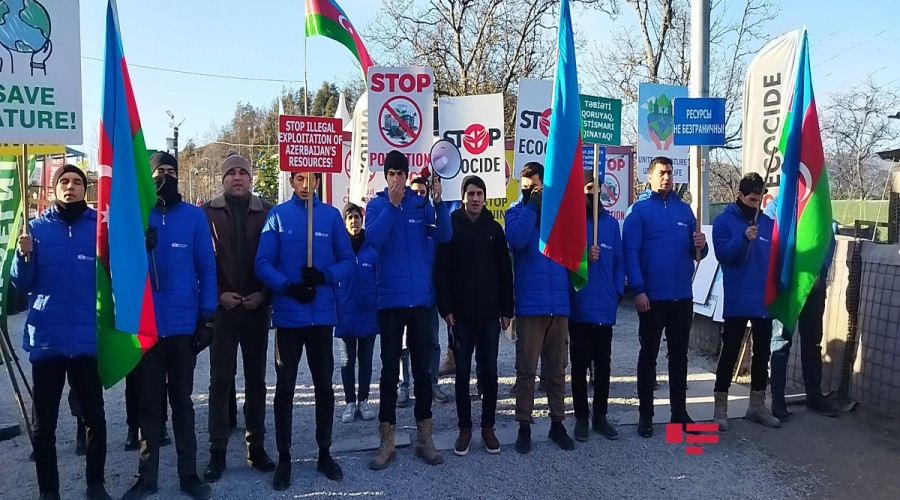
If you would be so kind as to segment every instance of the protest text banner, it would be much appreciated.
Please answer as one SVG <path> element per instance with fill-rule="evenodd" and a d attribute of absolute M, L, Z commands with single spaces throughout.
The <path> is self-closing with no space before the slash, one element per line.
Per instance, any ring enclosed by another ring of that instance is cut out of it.
<path fill-rule="evenodd" d="M 342 153 L 343 137 L 341 120 L 336 118 L 284 115 L 279 115 L 279 166 L 281 171 L 296 172 L 318 172 L 341 173 L 343 164 L 343 157 Z"/>

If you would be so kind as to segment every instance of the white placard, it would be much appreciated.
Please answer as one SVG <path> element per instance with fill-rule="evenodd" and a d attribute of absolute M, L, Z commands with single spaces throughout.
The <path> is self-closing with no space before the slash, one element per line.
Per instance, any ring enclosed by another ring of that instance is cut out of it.
<path fill-rule="evenodd" d="M 368 142 L 367 163 L 370 170 L 382 173 L 386 154 L 393 150 L 406 154 L 409 160 L 410 174 L 413 175 L 429 165 L 429 155 L 433 141 L 434 119 L 433 102 L 434 86 L 433 69 L 423 67 L 385 67 L 371 66 L 368 72 Z"/>
<path fill-rule="evenodd" d="M 502 198 L 506 196 L 506 178 L 503 97 L 502 93 L 471 96 L 440 98 L 439 103 L 440 129 L 440 137 L 453 143 L 459 148 L 463 162 L 458 173 L 452 178 L 442 179 L 443 191 L 443 199 L 450 201 L 461 200 L 461 187 L 464 178 L 470 175 L 477 175 L 485 182 L 488 198 Z"/>
<path fill-rule="evenodd" d="M 647 173 L 651 160 L 659 155 L 672 158 L 674 183 L 687 183 L 689 176 L 689 146 L 674 146 L 674 122 L 673 103 L 675 98 L 688 96 L 688 87 L 682 86 L 641 83 L 639 89 L 638 140 L 638 179 L 642 182 L 647 182 Z"/>
<path fill-rule="evenodd" d="M 544 164 L 548 139 L 553 88 L 553 81 L 522 78 L 519 81 L 519 89 L 517 102 L 516 127 L 514 146 L 514 155 L 513 178 L 518 178 L 519 174 L 526 163 L 534 161 Z"/>

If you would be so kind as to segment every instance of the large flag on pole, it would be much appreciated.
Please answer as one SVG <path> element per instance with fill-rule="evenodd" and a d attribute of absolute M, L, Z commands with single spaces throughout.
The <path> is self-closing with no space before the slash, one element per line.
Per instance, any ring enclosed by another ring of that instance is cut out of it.
<path fill-rule="evenodd" d="M 552 101 L 546 160 L 540 227 L 540 249 L 542 253 L 565 267 L 569 272 L 576 289 L 580 289 L 587 281 L 586 226 L 586 214 L 584 193 L 580 98 L 577 77 L 574 40 L 568 0 L 561 1 L 558 37 L 558 61 Z"/>
<path fill-rule="evenodd" d="M 827 259 L 833 238 L 830 192 L 811 77 L 807 34 L 804 29 L 792 99 L 783 130 L 780 149 L 783 153 L 782 174 L 774 229 L 773 233 L 766 291 L 766 303 L 771 316 L 783 323 L 787 329 L 793 329 L 801 310 Z"/>
<path fill-rule="evenodd" d="M 368 70 L 373 64 L 368 52 L 360 36 L 336 1 L 332 0 L 305 0 L 306 16 L 305 36 L 322 35 L 333 39 L 345 45 L 358 60 L 362 68 L 363 78 L 367 78 Z"/>
<path fill-rule="evenodd" d="M 106 388 L 112 387 L 135 367 L 141 357 L 158 340 L 145 239 L 149 213 L 157 199 L 150 171 L 149 160 L 123 50 L 116 1 L 109 0 L 107 11 L 102 112 L 99 153 L 100 176 L 98 186 L 98 208 L 100 215 L 97 232 L 97 273 L 98 357 L 101 380 Z"/>

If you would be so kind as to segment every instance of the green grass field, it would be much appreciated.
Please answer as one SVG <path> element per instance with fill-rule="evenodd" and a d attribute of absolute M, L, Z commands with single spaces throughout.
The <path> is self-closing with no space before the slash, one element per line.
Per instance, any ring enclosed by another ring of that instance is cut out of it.
<path fill-rule="evenodd" d="M 833 218 L 843 225 L 852 225 L 856 219 L 880 222 L 887 222 L 888 214 L 888 201 L 885 200 L 881 201 L 869 200 L 865 201 L 853 200 L 833 200 L 832 204 Z"/>

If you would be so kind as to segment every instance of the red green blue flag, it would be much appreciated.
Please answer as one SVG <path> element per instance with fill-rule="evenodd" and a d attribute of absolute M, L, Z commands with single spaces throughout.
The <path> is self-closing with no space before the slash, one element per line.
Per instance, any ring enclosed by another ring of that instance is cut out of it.
<path fill-rule="evenodd" d="M 306 18 L 305 33 L 307 37 L 318 35 L 329 37 L 343 44 L 357 59 L 362 68 L 363 78 L 367 78 L 368 70 L 373 63 L 362 40 L 343 10 L 334 0 L 305 0 Z"/>
<path fill-rule="evenodd" d="M 107 11 L 103 93 L 99 151 L 100 178 L 98 184 L 98 208 L 100 215 L 97 232 L 97 276 L 98 358 L 100 375 L 104 387 L 111 388 L 137 365 L 142 355 L 157 342 L 157 329 L 150 285 L 150 276 L 144 235 L 148 224 L 149 213 L 156 201 L 156 192 L 152 181 L 147 151 L 122 45 L 116 0 L 109 0 Z"/>
<path fill-rule="evenodd" d="M 783 153 L 782 174 L 770 255 L 766 293 L 766 305 L 772 317 L 782 322 L 786 329 L 792 330 L 814 284 L 819 277 L 829 255 L 833 237 L 831 199 L 815 100 L 812 86 L 807 34 L 804 30 L 793 96 L 782 133 L 780 149 Z"/>
<path fill-rule="evenodd" d="M 577 290 L 587 284 L 587 255 L 586 216 L 584 192 L 580 97 L 577 76 L 574 39 L 568 0 L 561 1 L 558 41 L 558 60 L 552 102 L 546 159 L 540 227 L 540 249 L 543 254 L 566 267 Z"/>

